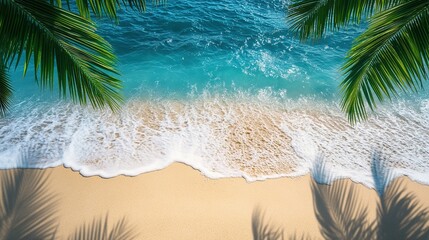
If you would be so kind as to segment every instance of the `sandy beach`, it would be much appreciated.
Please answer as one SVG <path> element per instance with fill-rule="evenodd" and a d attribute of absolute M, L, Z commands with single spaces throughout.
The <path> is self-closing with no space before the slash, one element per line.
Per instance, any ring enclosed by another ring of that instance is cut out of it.
<path fill-rule="evenodd" d="M 121 176 L 109 179 L 105 179 L 98 177 L 83 177 L 79 173 L 63 167 L 59 167 L 42 170 L 25 170 L 29 171 L 42 171 L 48 182 L 48 190 L 56 195 L 59 201 L 56 211 L 59 225 L 58 232 L 61 239 L 65 238 L 75 229 L 82 224 L 90 222 L 95 218 L 104 217 L 108 212 L 110 224 L 124 217 L 138 235 L 138 239 L 252 239 L 251 219 L 253 210 L 258 206 L 265 212 L 265 221 L 275 226 L 283 228 L 286 236 L 296 233 L 305 233 L 313 238 L 320 239 L 319 228 L 313 208 L 313 201 L 309 176 L 274 179 L 256 182 L 247 182 L 243 179 L 236 178 L 212 180 L 207 178 L 199 172 L 184 164 L 176 163 L 162 170 L 133 177 Z M 376 191 L 347 180 L 341 180 L 355 186 L 363 203 L 368 204 L 370 218 L 374 217 L 375 211 Z M 415 194 L 423 206 L 429 207 L 429 186 L 422 185 L 411 181 L 407 178 L 403 178 L 406 188 Z M 7 170 L 2 170 L 0 175 L 4 176 Z"/>

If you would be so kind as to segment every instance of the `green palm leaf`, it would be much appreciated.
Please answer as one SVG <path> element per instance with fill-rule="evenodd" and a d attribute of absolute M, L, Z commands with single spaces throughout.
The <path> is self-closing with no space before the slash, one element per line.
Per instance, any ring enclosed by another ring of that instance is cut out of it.
<path fill-rule="evenodd" d="M 120 10 L 121 5 L 135 9 L 141 12 L 145 11 L 146 7 L 146 3 L 145 0 L 121 0 L 123 1 L 115 0 L 76 0 L 75 2 L 79 12 L 82 16 L 88 19 L 90 18 L 90 14 L 93 13 L 96 17 L 106 16 L 117 19 L 117 12 L 119 8 Z M 61 1 L 57 0 L 57 4 L 61 7 Z M 66 0 L 67 5 L 70 6 L 70 0 Z"/>
<path fill-rule="evenodd" d="M 10 84 L 10 80 L 8 75 L 7 73 L 7 69 L 3 62 L 3 60 L 0 55 L 0 116 L 6 114 L 4 113 L 8 110 L 10 103 L 10 97 L 12 93 L 12 88 Z"/>
<path fill-rule="evenodd" d="M 383 9 L 393 5 L 401 0 L 317 0 L 294 0 L 288 7 L 288 20 L 291 24 L 291 30 L 297 33 L 302 41 L 311 38 L 319 38 L 323 36 L 326 30 L 336 30 L 351 23 L 359 23 L 363 18 L 377 10 Z"/>
<path fill-rule="evenodd" d="M 118 91 L 121 87 L 120 81 L 108 74 L 117 74 L 115 67 L 116 58 L 112 53 L 112 49 L 109 43 L 95 33 L 96 27 L 91 21 L 85 19 L 80 16 L 50 4 L 42 0 L 0 0 L 0 48 L 4 53 L 5 65 L 17 64 L 24 55 L 24 72 L 26 72 L 30 63 L 34 64 L 36 78 L 39 84 L 43 87 L 53 88 L 55 74 L 58 79 L 58 87 L 62 96 L 67 96 L 67 92 L 72 100 L 85 104 L 89 101 L 94 107 L 102 107 L 107 105 L 114 110 L 118 108 L 122 99 Z"/>
<path fill-rule="evenodd" d="M 341 85 L 343 95 L 342 106 L 352 123 L 367 117 L 367 108 L 374 109 L 377 100 L 381 101 L 386 97 L 390 99 L 398 94 L 396 89 L 416 91 L 422 87 L 422 81 L 428 78 L 429 48 L 429 0 L 411 0 L 380 12 L 371 18 L 369 28 L 358 38 L 349 52 L 347 61 L 343 67 L 345 78 Z"/>

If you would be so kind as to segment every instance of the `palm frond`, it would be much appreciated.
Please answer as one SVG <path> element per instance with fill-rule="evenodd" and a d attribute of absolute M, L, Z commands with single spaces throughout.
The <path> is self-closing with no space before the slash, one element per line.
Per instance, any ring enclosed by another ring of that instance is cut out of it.
<path fill-rule="evenodd" d="M 397 179 L 390 185 L 382 196 L 380 196 L 380 200 L 377 209 L 378 220 L 377 225 L 377 239 L 406 239 L 425 240 L 429 239 L 429 228 L 428 224 L 429 220 L 429 209 L 422 207 L 414 195 L 406 192 L 401 180 Z"/>
<path fill-rule="evenodd" d="M 55 195 L 50 192 L 47 187 L 48 176 L 44 174 L 42 170 L 15 169 L 4 171 L 0 179 L 2 191 L 2 198 L 0 206 L 0 239 L 11 240 L 38 239 L 52 239 L 55 235 L 57 223 L 55 217 L 55 208 L 57 201 Z M 22 155 L 24 162 L 29 155 Z"/>
<path fill-rule="evenodd" d="M 115 0 L 76 0 L 75 2 L 80 15 L 88 19 L 90 18 L 91 13 L 98 17 L 105 16 L 115 19 L 117 19 L 117 11 L 120 9 L 121 5 L 127 6 L 133 9 L 135 9 L 141 12 L 145 11 L 146 7 L 146 0 L 121 0 L 123 1 Z M 66 0 L 68 6 L 70 4 L 70 0 Z"/>
<path fill-rule="evenodd" d="M 128 226 L 124 218 L 119 221 L 109 230 L 108 217 L 106 214 L 105 218 L 94 219 L 91 224 L 84 224 L 76 230 L 73 234 L 69 236 L 68 240 L 105 240 L 107 239 L 112 240 L 116 239 L 127 240 L 136 239 L 136 235 L 133 230 L 133 229 Z"/>
<path fill-rule="evenodd" d="M 283 230 L 280 228 L 275 227 L 270 225 L 269 223 L 265 222 L 264 215 L 264 214 L 259 207 L 256 207 L 253 212 L 252 215 L 252 229 L 253 239 L 256 240 L 279 240 L 284 239 Z"/>
<path fill-rule="evenodd" d="M 3 62 L 3 60 L 1 56 L 0 57 L 0 116 L 4 115 L 8 109 L 10 104 L 10 101 L 12 93 L 12 89 L 9 76 L 7 72 L 7 68 Z"/>
<path fill-rule="evenodd" d="M 117 20 L 117 14 L 118 10 L 122 7 L 128 7 L 134 10 L 141 12 L 145 12 L 147 4 L 145 0 L 120 0 L 122 1 L 116 0 L 76 0 L 75 3 L 78 11 L 80 15 L 89 20 L 92 14 L 97 17 L 101 17 L 106 16 L 111 18 Z M 70 7 L 70 0 L 65 0 L 65 4 L 63 4 L 61 0 L 57 0 L 55 4 L 60 7 L 66 5 Z M 164 0 L 155 0 L 154 3 L 159 4 L 164 2 Z"/>
<path fill-rule="evenodd" d="M 351 123 L 367 118 L 367 108 L 373 110 L 376 106 L 376 100 L 382 101 L 386 97 L 390 99 L 398 94 L 397 89 L 407 92 L 420 90 L 423 80 L 428 79 L 429 51 L 429 0 L 410 0 L 380 12 L 371 18 L 369 28 L 360 36 L 356 40 L 352 48 L 348 53 L 347 60 L 343 67 L 345 77 L 340 86 L 343 94 L 342 107 L 347 114 Z"/>
<path fill-rule="evenodd" d="M 338 30 L 338 28 L 343 27 L 351 23 L 358 23 L 376 10 L 383 9 L 397 4 L 400 0 L 347 0 L 294 0 L 288 7 L 288 20 L 291 24 L 291 30 L 297 33 L 301 40 L 305 40 L 309 38 L 316 39 L 322 37 L 327 30 L 329 31 Z"/>
<path fill-rule="evenodd" d="M 335 182 L 330 185 L 320 184 L 313 180 L 311 186 L 313 197 L 314 207 L 316 215 L 321 231 L 322 236 L 326 239 L 369 239 L 373 231 L 371 226 L 367 224 L 366 220 L 367 210 L 358 199 L 354 186 L 343 181 L 339 181 Z M 322 158 L 318 160 L 323 162 L 318 164 L 312 171 L 320 175 L 321 171 L 326 171 L 326 168 Z"/>
<path fill-rule="evenodd" d="M 112 49 L 109 43 L 95 33 L 96 27 L 92 22 L 70 12 L 55 6 L 44 0 L 27 1 L 23 0 L 0 0 L 0 40 L 6 66 L 17 64 L 24 55 L 24 73 L 30 64 L 34 64 L 36 78 L 41 87 L 53 89 L 54 83 L 55 67 L 60 95 L 65 97 L 68 93 L 72 100 L 85 104 L 89 101 L 94 107 L 102 107 L 107 105 L 114 110 L 118 108 L 122 99 L 118 91 L 121 87 L 121 82 L 110 74 L 117 74 L 115 67 L 116 58 L 112 53 Z"/>

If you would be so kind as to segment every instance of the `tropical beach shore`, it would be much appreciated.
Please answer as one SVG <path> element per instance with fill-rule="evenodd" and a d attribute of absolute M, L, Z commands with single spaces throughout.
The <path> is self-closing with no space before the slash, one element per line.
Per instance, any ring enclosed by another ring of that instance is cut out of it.
<path fill-rule="evenodd" d="M 313 202 L 309 175 L 293 178 L 283 178 L 252 182 L 247 182 L 242 178 L 208 179 L 199 172 L 184 164 L 175 163 L 165 169 L 140 175 L 135 177 L 120 176 L 108 179 L 97 177 L 84 177 L 70 169 L 59 167 L 41 170 L 24 170 L 28 171 L 42 171 L 48 182 L 48 190 L 58 197 L 59 203 L 57 210 L 59 237 L 65 237 L 82 224 L 104 216 L 108 213 L 110 224 L 125 217 L 129 225 L 139 234 L 137 239 L 252 239 L 251 219 L 254 208 L 258 206 L 265 212 L 265 221 L 276 227 L 283 227 L 286 237 L 295 233 L 305 233 L 313 238 L 320 238 L 319 228 L 313 208 Z M 370 219 L 375 216 L 376 191 L 347 180 L 341 180 L 356 187 L 362 202 L 368 205 Z M 419 184 L 403 177 L 406 189 L 415 194 L 420 203 L 425 207 L 429 207 L 429 186 Z M 0 176 L 11 170 L 1 170 Z"/>

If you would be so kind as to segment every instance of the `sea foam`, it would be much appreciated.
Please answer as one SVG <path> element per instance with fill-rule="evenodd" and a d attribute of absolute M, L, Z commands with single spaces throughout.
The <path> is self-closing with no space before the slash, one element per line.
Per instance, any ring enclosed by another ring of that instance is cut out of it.
<path fill-rule="evenodd" d="M 122 174 L 135 175 L 164 168 L 174 162 L 181 162 L 189 165 L 211 178 L 234 177 L 243 177 L 250 181 L 287 176 L 298 176 L 308 173 L 317 157 L 323 155 L 332 172 L 339 177 L 347 177 L 372 187 L 370 163 L 373 152 L 381 152 L 396 175 L 406 175 L 422 183 L 429 184 L 429 100 L 422 100 L 417 103 L 405 101 L 381 108 L 367 121 L 351 126 L 335 103 L 303 98 L 296 100 L 275 97 L 263 91 L 256 95 L 240 94 L 229 96 L 209 94 L 186 100 L 129 100 L 118 114 L 106 110 L 95 110 L 63 103 L 40 107 L 30 106 L 14 112 L 8 117 L 0 120 L 0 167 L 10 168 L 15 166 L 41 168 L 63 165 L 79 171 L 85 176 L 96 175 L 109 178 Z M 19 162 L 22 151 L 31 152 L 27 161 Z"/>

